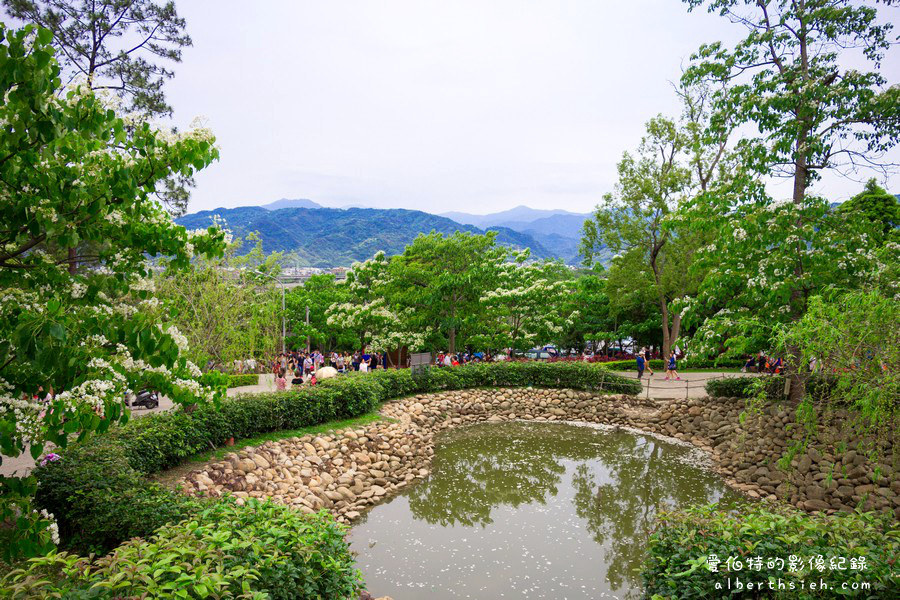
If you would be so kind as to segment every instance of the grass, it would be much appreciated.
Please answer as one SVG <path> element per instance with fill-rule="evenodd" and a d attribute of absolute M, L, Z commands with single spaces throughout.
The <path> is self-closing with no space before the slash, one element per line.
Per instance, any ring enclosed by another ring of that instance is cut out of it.
<path fill-rule="evenodd" d="M 332 421 L 294 430 L 284 430 L 265 433 L 254 437 L 239 440 L 232 446 L 226 446 L 191 456 L 187 462 L 194 463 L 203 463 L 215 460 L 221 460 L 225 455 L 248 447 L 260 445 L 268 441 L 277 441 L 293 437 L 300 437 L 305 435 L 327 433 L 335 430 L 359 427 L 383 420 L 393 421 L 374 411 L 351 419 Z"/>

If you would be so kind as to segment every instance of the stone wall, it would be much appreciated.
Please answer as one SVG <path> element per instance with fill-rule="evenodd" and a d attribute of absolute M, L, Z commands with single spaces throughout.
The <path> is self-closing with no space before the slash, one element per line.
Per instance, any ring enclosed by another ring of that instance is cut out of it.
<path fill-rule="evenodd" d="M 219 495 L 228 490 L 239 499 L 268 497 L 310 513 L 326 507 L 342 522 L 352 522 L 361 512 L 428 474 L 436 434 L 446 429 L 475 422 L 513 420 L 556 421 L 579 421 L 624 426 L 683 440 L 709 452 L 713 466 L 731 486 L 755 498 L 781 499 L 808 511 L 850 510 L 860 502 L 866 508 L 893 512 L 900 520 L 900 482 L 889 457 L 874 465 L 853 442 L 838 457 L 829 452 L 830 444 L 841 435 L 838 425 L 822 430 L 823 446 L 811 445 L 808 451 L 794 460 L 793 468 L 784 472 L 775 464 L 800 433 L 789 408 L 772 405 L 740 422 L 745 401 L 732 399 L 643 400 L 631 397 L 603 396 L 574 390 L 514 389 L 456 391 L 414 396 L 386 404 L 381 411 L 387 419 L 365 427 L 337 431 L 331 434 L 290 438 L 239 451 L 188 474 L 182 481 L 189 493 Z M 893 457 L 891 442 L 884 441 L 879 455 Z M 846 423 L 836 414 L 834 423 Z M 872 480 L 877 466 L 880 477 Z"/>

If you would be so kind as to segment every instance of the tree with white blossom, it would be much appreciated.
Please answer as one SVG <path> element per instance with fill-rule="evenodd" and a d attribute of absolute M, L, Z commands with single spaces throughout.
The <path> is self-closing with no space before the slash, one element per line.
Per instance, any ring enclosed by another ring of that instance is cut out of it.
<path fill-rule="evenodd" d="M 571 276 L 566 266 L 557 261 L 528 262 L 529 254 L 528 250 L 515 253 L 512 261 L 505 262 L 498 266 L 494 287 L 481 296 L 485 318 L 482 335 L 488 343 L 485 347 L 527 349 L 535 345 L 558 340 L 579 316 L 577 307 L 567 314 L 564 310 L 573 287 Z"/>
<path fill-rule="evenodd" d="M 900 86 L 890 85 L 881 70 L 883 58 L 892 45 L 892 25 L 873 3 L 844 0 L 807 0 L 800 2 L 749 0 L 685 0 L 691 10 L 703 7 L 746 29 L 746 36 L 730 48 L 719 42 L 701 45 L 681 81 L 690 86 L 702 81 L 716 89 L 712 100 L 713 124 L 725 118 L 754 126 L 736 146 L 744 173 L 699 198 L 689 219 L 694 227 L 720 231 L 719 241 L 707 248 L 704 263 L 714 267 L 694 308 L 725 305 L 694 337 L 707 344 L 737 352 L 744 350 L 750 334 L 766 338 L 773 322 L 800 320 L 805 313 L 811 296 L 827 286 L 852 288 L 875 278 L 884 268 L 884 256 L 877 253 L 871 222 L 865 223 L 853 213 L 835 214 L 827 201 L 809 192 L 824 170 L 852 173 L 869 166 L 884 173 L 889 167 L 883 155 L 900 140 Z M 800 401 L 804 396 L 807 371 L 796 348 L 787 348 L 786 370 L 791 381 L 791 400 Z M 793 187 L 789 198 L 781 202 L 768 193 L 763 184 L 765 177 L 785 177 Z M 850 54 L 859 61 L 853 68 L 846 67 Z"/>
<path fill-rule="evenodd" d="M 194 254 L 220 255 L 224 248 L 224 233 L 217 228 L 191 233 L 173 223 L 165 209 L 153 196 L 157 183 L 175 173 L 190 175 L 218 157 L 211 132 L 201 127 L 180 133 L 152 128 L 145 122 L 126 122 L 106 97 L 82 84 L 63 87 L 48 31 L 30 26 L 15 31 L 0 25 L 0 214 L 0 454 L 13 457 L 27 451 L 37 459 L 48 443 L 64 448 L 73 436 L 81 438 L 129 418 L 124 395 L 145 385 L 161 391 L 178 404 L 193 404 L 218 398 L 220 389 L 200 383 L 201 371 L 184 357 L 187 341 L 173 324 L 143 308 L 154 301 L 149 283 L 152 268 L 187 269 Z M 6 556 L 40 553 L 52 545 L 52 521 L 36 513 L 26 528 L 4 528 Z M 4 479 L 0 485 L 0 521 L 28 522 L 33 479 Z M 74 265 L 67 249 L 81 247 Z M 148 257 L 159 257 L 155 268 Z"/>
<path fill-rule="evenodd" d="M 373 351 L 389 351 L 404 347 L 414 350 L 423 348 L 428 329 L 417 331 L 410 321 L 412 316 L 409 310 L 404 310 L 391 301 L 390 295 L 393 284 L 390 263 L 384 252 L 378 252 L 373 258 L 364 262 L 354 263 L 347 275 L 348 297 L 345 301 L 332 304 L 327 311 L 327 323 L 335 329 L 350 330 L 356 332 L 360 349 L 367 348 Z"/>

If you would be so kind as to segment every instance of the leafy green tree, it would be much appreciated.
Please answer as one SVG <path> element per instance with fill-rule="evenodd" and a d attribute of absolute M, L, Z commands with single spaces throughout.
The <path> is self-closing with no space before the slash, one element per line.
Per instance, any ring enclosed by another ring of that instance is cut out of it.
<path fill-rule="evenodd" d="M 175 75 L 169 64 L 181 62 L 182 48 L 192 45 L 191 39 L 185 32 L 185 20 L 179 17 L 173 1 L 141 0 L 2 0 L 5 9 L 13 18 L 36 24 L 53 32 L 53 44 L 66 81 L 81 81 L 93 90 L 113 93 L 124 102 L 122 109 L 140 120 L 171 115 L 172 109 L 165 99 L 163 84 Z M 156 194 L 176 214 L 184 214 L 194 180 L 184 173 L 176 172 L 157 183 Z"/>
<path fill-rule="evenodd" d="M 215 227 L 191 233 L 173 223 L 169 214 L 152 196 L 158 182 L 175 173 L 191 174 L 217 157 L 211 132 L 202 129 L 179 133 L 157 130 L 144 123 L 126 133 L 127 124 L 88 86 L 62 87 L 49 30 L 30 27 L 14 31 L 0 24 L 0 199 L 0 454 L 13 457 L 28 449 L 36 459 L 48 442 L 64 447 L 73 433 L 82 438 L 129 417 L 123 400 L 126 392 L 148 384 L 180 404 L 192 404 L 215 398 L 219 392 L 198 382 L 200 370 L 186 358 L 187 340 L 164 315 L 151 315 L 143 308 L 153 300 L 147 286 L 151 270 L 146 256 L 166 257 L 161 266 L 170 270 L 189 268 L 192 255 L 222 254 L 224 233 Z M 35 481 L 6 480 L 1 485 L 0 520 L 19 513 L 26 528 L 8 552 L 33 554 L 47 550 L 52 537 L 51 521 L 43 517 L 30 520 L 29 497 Z M 79 256 L 79 269 L 70 269 L 70 259 L 57 251 L 88 242 L 92 253 Z M 57 395 L 41 403 L 50 387 Z"/>
<path fill-rule="evenodd" d="M 843 169 L 878 163 L 883 153 L 900 140 L 900 86 L 889 86 L 879 70 L 885 53 L 891 45 L 891 23 L 880 20 L 877 8 L 868 3 L 853 3 L 848 0 L 685 0 L 691 10 L 704 6 L 747 28 L 747 35 L 729 49 L 720 42 L 702 45 L 682 79 L 687 86 L 704 80 L 717 87 L 712 99 L 712 112 L 737 124 L 752 124 L 760 134 L 743 138 L 735 147 L 742 158 L 742 173 L 725 187 L 705 196 L 694 219 L 721 232 L 718 243 L 708 248 L 709 263 L 714 268 L 705 284 L 707 301 L 727 302 L 727 313 L 714 316 L 717 327 L 705 326 L 704 337 L 728 337 L 728 331 L 769 330 L 774 323 L 799 320 L 806 311 L 809 296 L 826 285 L 854 286 L 878 269 L 872 250 L 872 230 L 833 216 L 825 200 L 810 197 L 809 188 L 825 169 Z M 779 203 L 767 194 L 761 181 L 764 176 L 787 177 L 793 182 L 790 201 Z M 792 400 L 799 401 L 806 391 L 803 364 L 787 364 Z M 845 67 L 847 54 L 857 52 L 865 66 Z M 731 350 L 739 351 L 747 338 L 739 335 Z"/>
<path fill-rule="evenodd" d="M 888 438 L 898 425 L 900 413 L 900 345 L 896 344 L 900 336 L 900 304 L 895 297 L 886 296 L 881 290 L 874 288 L 816 295 L 810 298 L 807 311 L 802 318 L 779 329 L 776 335 L 777 345 L 784 350 L 795 349 L 799 353 L 791 357 L 825 373 L 840 373 L 833 393 L 836 401 L 855 407 L 868 425 L 888 430 Z M 804 411 L 800 414 L 812 414 L 813 411 Z"/>
<path fill-rule="evenodd" d="M 503 263 L 496 267 L 497 275 L 493 288 L 484 293 L 479 311 L 485 316 L 481 334 L 470 337 L 470 343 L 481 348 L 506 348 L 527 349 L 537 345 L 561 339 L 564 329 L 579 317 L 578 312 L 565 310 L 572 283 L 570 271 L 559 261 L 526 262 L 530 253 L 525 251 L 516 254 L 515 260 Z"/>
<path fill-rule="evenodd" d="M 609 334 L 604 341 L 616 341 L 619 346 L 624 338 L 631 338 L 641 345 L 661 347 L 662 327 L 661 314 L 658 308 L 658 298 L 654 279 L 646 263 L 644 255 L 639 251 L 633 251 L 614 258 L 609 266 L 605 287 L 609 300 L 609 307 L 612 328 L 608 330 Z"/>
<path fill-rule="evenodd" d="M 155 279 L 156 298 L 160 301 L 159 311 L 169 315 L 190 344 L 190 358 L 197 364 L 214 366 L 219 369 L 231 370 L 235 360 L 244 360 L 250 358 L 264 359 L 276 352 L 281 336 L 281 294 L 272 278 L 278 274 L 280 253 L 264 255 L 259 237 L 251 233 L 245 241 L 257 243 L 248 253 L 240 254 L 245 240 L 238 239 L 229 244 L 223 257 L 195 259 L 193 268 L 173 273 L 158 275 Z"/>
<path fill-rule="evenodd" d="M 637 277 L 646 271 L 651 277 L 653 294 L 661 315 L 663 353 L 667 354 L 681 332 L 681 312 L 671 310 L 671 303 L 696 292 L 697 276 L 690 270 L 699 234 L 691 235 L 677 232 L 671 217 L 681 204 L 695 189 L 691 160 L 702 161 L 696 154 L 703 152 L 703 144 L 692 145 L 690 136 L 675 121 L 659 116 L 647 122 L 647 132 L 634 156 L 626 152 L 618 166 L 619 180 L 614 193 L 605 195 L 592 218 L 585 222 L 581 250 L 586 264 L 590 266 L 599 250 L 604 249 L 629 257 L 629 263 L 638 270 Z M 707 186 L 712 175 L 710 164 L 699 170 L 703 177 L 700 181 L 701 188 Z"/>
<path fill-rule="evenodd" d="M 839 211 L 846 211 L 855 213 L 863 217 L 874 225 L 874 233 L 879 236 L 879 241 L 898 238 L 897 231 L 900 226 L 900 200 L 894 195 L 881 188 L 873 177 L 866 184 L 864 190 L 846 202 L 840 205 Z"/>
<path fill-rule="evenodd" d="M 562 346 L 581 349 L 590 342 L 597 349 L 599 341 L 614 339 L 615 324 L 610 307 L 610 299 L 606 292 L 606 279 L 594 272 L 590 272 L 577 277 L 572 284 L 572 289 L 565 301 L 566 306 L 563 310 L 568 317 L 561 342 Z"/>
<path fill-rule="evenodd" d="M 458 232 L 449 236 L 433 232 L 419 235 L 406 249 L 402 255 L 395 256 L 390 262 L 390 294 L 399 309 L 410 315 L 409 326 L 419 332 L 433 327 L 429 340 L 434 349 L 447 348 L 451 352 L 457 352 L 459 339 L 465 340 L 467 335 L 478 333 L 483 314 L 482 297 L 490 290 L 494 289 L 502 265 L 508 255 L 508 249 L 496 245 L 496 233 L 492 232 L 482 235 Z"/>
<path fill-rule="evenodd" d="M 328 323 L 328 311 L 331 306 L 343 304 L 351 300 L 351 292 L 348 284 L 336 281 L 334 274 L 320 274 L 311 276 L 304 284 L 290 290 L 287 297 L 287 309 L 289 317 L 289 329 L 293 334 L 288 340 L 288 346 L 292 348 L 306 348 L 308 338 L 312 347 L 324 350 L 335 349 L 345 350 L 358 348 L 358 333 L 349 327 L 343 326 L 340 320 Z M 309 325 L 306 324 L 306 311 L 309 307 Z"/>
<path fill-rule="evenodd" d="M 383 252 L 378 252 L 373 258 L 362 263 L 355 263 L 347 276 L 348 293 L 345 301 L 332 304 L 326 311 L 327 318 L 326 323 L 333 331 L 350 331 L 355 335 L 360 349 L 367 348 L 377 351 L 388 351 L 404 347 L 416 350 L 424 347 L 426 335 L 430 332 L 430 326 L 420 330 L 412 323 L 412 310 L 399 307 L 394 300 L 396 286 L 391 270 L 391 262 Z"/>

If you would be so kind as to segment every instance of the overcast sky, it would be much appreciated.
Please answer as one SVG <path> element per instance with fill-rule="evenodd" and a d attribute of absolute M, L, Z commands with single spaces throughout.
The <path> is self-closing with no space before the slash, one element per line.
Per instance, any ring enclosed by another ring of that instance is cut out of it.
<path fill-rule="evenodd" d="M 639 142 L 645 121 L 659 112 L 674 114 L 679 110 L 671 87 L 692 52 L 704 41 L 733 40 L 744 30 L 706 12 L 689 13 L 679 0 L 501 0 L 277 1 L 257 2 L 181 0 L 176 3 L 194 41 L 166 89 L 178 123 L 184 125 L 200 114 L 208 119 L 221 148 L 221 159 L 198 175 L 189 211 L 267 203 L 282 198 L 309 198 L 327 206 L 362 205 L 383 208 L 415 208 L 437 213 L 455 210 L 486 214 L 520 205 L 588 212 L 616 181 L 615 163 Z M 831 199 L 842 200 L 859 190 L 860 184 L 831 176 L 817 187 Z M 896 50 L 883 71 L 893 83 L 900 79 L 900 50 Z M 900 193 L 900 177 L 894 176 L 887 187 Z M 775 194 L 790 195 L 784 185 Z"/>

